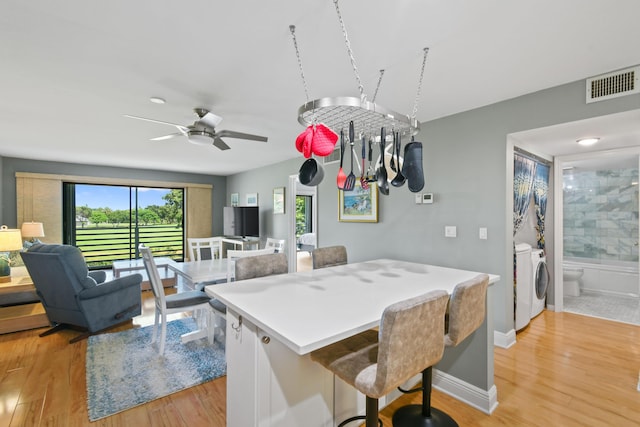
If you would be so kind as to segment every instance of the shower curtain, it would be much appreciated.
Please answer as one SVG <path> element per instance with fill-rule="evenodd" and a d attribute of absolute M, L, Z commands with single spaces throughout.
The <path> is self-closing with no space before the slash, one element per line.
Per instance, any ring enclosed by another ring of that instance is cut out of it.
<path fill-rule="evenodd" d="M 514 197 L 513 236 L 519 230 L 523 223 L 530 203 L 537 163 L 530 159 L 514 153 Z M 545 198 L 545 206 L 546 204 L 546 196 Z"/>
<path fill-rule="evenodd" d="M 545 240 L 544 236 L 545 220 L 549 181 L 549 166 L 541 163 L 537 163 L 533 185 L 533 192 L 537 222 L 536 228 L 537 234 L 537 245 L 539 249 L 545 249 Z"/>

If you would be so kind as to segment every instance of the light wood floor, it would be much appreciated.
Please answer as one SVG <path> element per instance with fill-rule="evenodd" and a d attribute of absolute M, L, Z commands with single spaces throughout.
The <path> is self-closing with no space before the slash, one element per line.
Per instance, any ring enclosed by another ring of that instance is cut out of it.
<path fill-rule="evenodd" d="M 636 391 L 640 366 L 640 327 L 565 313 L 544 312 L 517 336 L 517 344 L 509 349 L 495 349 L 495 376 L 499 405 L 491 417 L 437 391 L 433 395 L 433 405 L 450 413 L 463 426 L 640 426 L 640 392 Z M 93 423 L 89 423 L 86 405 L 85 372 L 86 340 L 70 345 L 66 342 L 75 332 L 62 332 L 43 338 L 37 336 L 43 329 L 0 335 L 0 426 L 109 426 L 113 427 L 144 426 L 224 426 L 226 379 L 220 378 Z M 413 400 L 418 403 L 420 395 L 408 395 L 383 410 L 381 416 L 386 426 L 391 426 L 390 417 L 396 407 Z M 145 299 L 145 315 L 118 329 L 124 329 L 152 323 L 149 313 L 154 309 L 151 300 Z"/>

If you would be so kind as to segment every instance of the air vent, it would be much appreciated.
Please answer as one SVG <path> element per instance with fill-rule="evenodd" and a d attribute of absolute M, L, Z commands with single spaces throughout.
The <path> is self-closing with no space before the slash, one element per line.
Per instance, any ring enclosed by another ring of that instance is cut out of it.
<path fill-rule="evenodd" d="M 610 99 L 633 94 L 640 93 L 640 86 L 639 82 L 640 72 L 640 67 L 634 67 L 628 69 L 602 75 L 587 79 L 586 84 L 586 102 L 588 103 Z"/>
<path fill-rule="evenodd" d="M 323 164 L 330 164 L 338 162 L 340 159 L 340 149 L 339 144 L 338 144 L 332 153 L 331 153 L 323 158 Z"/>

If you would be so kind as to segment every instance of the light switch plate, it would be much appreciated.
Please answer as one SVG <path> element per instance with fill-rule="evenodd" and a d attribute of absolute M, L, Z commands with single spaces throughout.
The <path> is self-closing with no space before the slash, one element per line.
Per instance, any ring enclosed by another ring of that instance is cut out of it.
<path fill-rule="evenodd" d="M 486 240 L 488 237 L 488 232 L 486 227 L 480 227 L 479 230 L 479 239 Z"/>
<path fill-rule="evenodd" d="M 415 203 L 418 204 L 422 204 L 422 194 L 415 194 Z"/>
<path fill-rule="evenodd" d="M 457 231 L 456 226 L 445 226 L 445 237 L 456 237 L 457 235 Z"/>

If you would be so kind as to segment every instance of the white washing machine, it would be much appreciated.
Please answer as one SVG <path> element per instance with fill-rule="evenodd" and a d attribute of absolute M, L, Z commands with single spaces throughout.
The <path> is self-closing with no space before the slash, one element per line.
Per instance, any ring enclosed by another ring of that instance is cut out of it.
<path fill-rule="evenodd" d="M 515 298 L 515 330 L 517 331 L 522 329 L 528 325 L 531 319 L 531 315 L 532 309 L 531 305 L 532 301 L 532 269 L 531 257 L 532 247 L 528 244 L 522 243 L 515 246 L 516 254 L 516 275 Z"/>
<path fill-rule="evenodd" d="M 532 269 L 531 320 L 545 309 L 546 296 L 550 277 L 546 262 L 546 257 L 542 249 L 536 249 L 531 251 Z"/>

